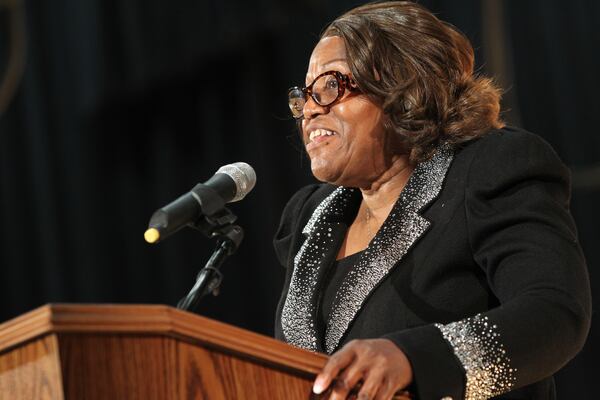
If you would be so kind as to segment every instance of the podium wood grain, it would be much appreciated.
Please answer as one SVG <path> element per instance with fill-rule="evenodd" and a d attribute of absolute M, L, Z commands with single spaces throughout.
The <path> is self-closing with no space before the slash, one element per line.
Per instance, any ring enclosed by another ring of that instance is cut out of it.
<path fill-rule="evenodd" d="M 50 335 L 31 342 L 16 351 L 5 353 L 0 356 L 0 399 L 63 399 L 62 389 L 59 384 L 61 377 L 60 364 L 56 356 L 58 348 L 55 336 Z"/>
<path fill-rule="evenodd" d="M 268 337 L 165 306 L 138 305 L 134 306 L 112 305 L 47 305 L 0 325 L 0 399 L 26 399 L 145 399 L 311 399 L 312 380 L 325 363 L 327 357 L 292 347 Z"/>

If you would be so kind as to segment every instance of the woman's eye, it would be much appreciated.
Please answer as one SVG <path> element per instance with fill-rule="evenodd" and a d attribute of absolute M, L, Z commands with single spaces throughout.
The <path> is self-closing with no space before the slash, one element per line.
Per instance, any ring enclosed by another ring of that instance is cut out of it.
<path fill-rule="evenodd" d="M 338 87 L 338 83 L 336 79 L 332 78 L 327 81 L 326 86 L 329 89 L 337 89 Z"/>

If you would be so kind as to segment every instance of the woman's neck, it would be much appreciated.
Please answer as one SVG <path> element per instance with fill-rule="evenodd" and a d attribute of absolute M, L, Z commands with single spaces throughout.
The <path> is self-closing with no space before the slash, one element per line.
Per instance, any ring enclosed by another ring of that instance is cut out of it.
<path fill-rule="evenodd" d="M 389 168 L 380 175 L 376 180 L 372 182 L 369 188 L 361 188 L 363 200 L 359 214 L 363 213 L 367 218 L 372 219 L 375 226 L 380 227 L 383 222 L 387 217 L 408 181 L 413 171 L 413 167 L 408 161 L 408 156 L 397 156 L 392 159 L 392 163 Z"/>
<path fill-rule="evenodd" d="M 337 256 L 337 260 L 365 249 L 380 228 L 390 212 L 409 179 L 414 168 L 408 162 L 408 158 L 396 157 L 392 159 L 392 165 L 376 179 L 372 182 L 368 188 L 361 188 L 362 195 L 363 199 L 355 219 L 349 228 Z"/>

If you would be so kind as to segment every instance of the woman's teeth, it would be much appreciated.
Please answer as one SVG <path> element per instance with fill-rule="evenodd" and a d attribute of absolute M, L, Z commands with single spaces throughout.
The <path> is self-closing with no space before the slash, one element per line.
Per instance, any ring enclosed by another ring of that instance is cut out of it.
<path fill-rule="evenodd" d="M 312 131 L 309 136 L 311 141 L 315 139 L 316 137 L 325 136 L 331 136 L 335 134 L 335 132 L 323 129 L 317 129 L 313 131 Z"/>

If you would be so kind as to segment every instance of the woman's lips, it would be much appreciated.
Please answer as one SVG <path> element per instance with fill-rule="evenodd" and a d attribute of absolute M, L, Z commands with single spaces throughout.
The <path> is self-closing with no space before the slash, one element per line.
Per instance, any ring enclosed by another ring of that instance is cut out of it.
<path fill-rule="evenodd" d="M 306 146 L 306 151 L 309 152 L 309 151 L 322 145 L 324 145 L 328 142 L 337 138 L 337 134 L 332 134 L 334 135 L 324 136 L 318 136 L 313 138 Z"/>

